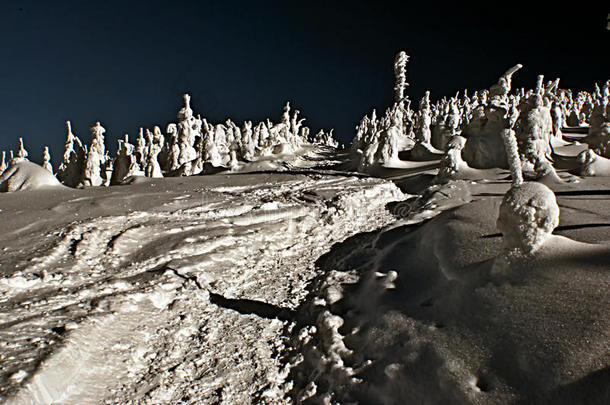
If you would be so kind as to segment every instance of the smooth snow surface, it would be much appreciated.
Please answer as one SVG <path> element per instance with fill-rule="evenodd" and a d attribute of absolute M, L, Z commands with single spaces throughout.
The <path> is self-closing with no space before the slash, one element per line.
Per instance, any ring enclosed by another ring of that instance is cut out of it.
<path fill-rule="evenodd" d="M 300 364 L 291 371 L 296 382 L 292 393 L 302 403 L 426 404 L 606 404 L 610 396 L 607 383 L 610 355 L 608 333 L 610 329 L 610 226 L 606 205 L 610 189 L 601 182 L 585 180 L 584 184 L 556 186 L 556 192 L 562 211 L 561 222 L 554 235 L 533 258 L 503 258 L 502 238 L 495 225 L 501 199 L 509 186 L 508 182 L 473 184 L 458 181 L 430 189 L 422 202 L 410 204 L 408 218 L 416 218 L 420 212 L 442 209 L 442 213 L 418 226 L 406 221 L 401 227 L 399 222 L 379 231 L 350 238 L 320 260 L 319 265 L 328 272 L 317 280 L 306 318 L 293 338 L 294 358 Z"/>
<path fill-rule="evenodd" d="M 43 189 L 50 187 L 62 187 L 58 180 L 48 171 L 42 167 L 36 164 L 26 160 L 11 163 L 7 169 L 0 174 L 0 192 L 26 191 Z"/>

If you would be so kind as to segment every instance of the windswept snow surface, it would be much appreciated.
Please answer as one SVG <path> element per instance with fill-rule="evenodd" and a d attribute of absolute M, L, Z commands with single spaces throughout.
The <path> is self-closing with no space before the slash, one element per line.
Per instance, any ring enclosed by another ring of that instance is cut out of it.
<path fill-rule="evenodd" d="M 555 233 L 534 258 L 502 260 L 502 235 L 497 232 L 496 221 L 501 198 L 510 185 L 508 181 L 467 182 L 458 180 L 428 188 L 421 198 L 397 204 L 392 212 L 406 216 L 383 229 L 355 236 L 337 245 L 317 262 L 321 274 L 314 282 L 290 344 L 294 366 L 289 377 L 294 383 L 291 394 L 298 404 L 531 404 L 600 405 L 610 403 L 610 218 L 607 208 L 610 187 L 601 179 L 583 179 L 578 183 L 552 184 L 562 213 Z"/>
<path fill-rule="evenodd" d="M 130 185 L 79 190 L 58 188 L 0 195 L 0 275 L 0 399 L 9 404 L 356 404 L 607 405 L 610 401 L 610 216 L 607 209 L 610 186 L 605 178 L 580 178 L 569 173 L 576 163 L 577 150 L 571 145 L 557 148 L 558 177 L 547 181 L 560 206 L 560 225 L 532 259 L 505 256 L 496 223 L 500 201 L 510 186 L 510 173 L 500 169 L 470 171 L 444 184 L 433 183 L 438 164 L 375 168 L 379 180 L 356 174 L 316 170 L 317 159 L 275 165 L 282 173 L 245 172 L 265 167 L 248 167 L 240 174 L 157 179 L 139 178 Z"/>
<path fill-rule="evenodd" d="M 394 220 L 386 205 L 406 197 L 392 182 L 341 175 L 267 173 L 152 179 L 127 186 L 103 188 L 44 190 L 0 195 L 1 252 L 0 269 L 0 399 L 10 404 L 49 403 L 73 404 L 124 403 L 232 403 L 288 403 L 288 366 L 281 360 L 296 310 L 306 296 L 308 283 L 317 275 L 315 261 L 335 244 L 354 234 L 374 230 Z"/>

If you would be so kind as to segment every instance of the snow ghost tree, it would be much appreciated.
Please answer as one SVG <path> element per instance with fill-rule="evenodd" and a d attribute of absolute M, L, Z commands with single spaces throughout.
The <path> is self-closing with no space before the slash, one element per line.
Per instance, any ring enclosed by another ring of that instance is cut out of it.
<path fill-rule="evenodd" d="M 106 177 L 105 169 L 106 167 L 106 157 L 104 139 L 105 128 L 101 126 L 100 122 L 98 121 L 90 128 L 91 134 L 91 144 L 88 150 L 83 174 L 82 175 L 82 184 L 86 186 L 100 186 L 105 183 Z"/>
<path fill-rule="evenodd" d="M 101 167 L 100 162 L 102 158 L 95 147 L 88 150 L 82 184 L 86 186 L 99 186 L 103 183 L 101 175 Z"/>
<path fill-rule="evenodd" d="M 559 223 L 559 208 L 553 191 L 543 184 L 535 182 L 526 182 L 514 186 L 506 193 L 501 204 L 497 221 L 498 230 L 504 235 L 504 247 L 510 251 L 516 251 L 526 254 L 532 254 L 542 246 Z"/>
<path fill-rule="evenodd" d="M 117 156 L 114 162 L 112 173 L 109 183 L 111 185 L 116 185 L 121 183 L 131 176 L 142 176 L 146 174 L 139 164 L 138 164 L 135 152 L 135 145 L 129 143 L 129 138 L 126 133 L 123 140 L 118 140 L 118 147 Z M 151 173 L 155 168 L 151 167 Z"/>
<path fill-rule="evenodd" d="M 424 96 L 420 102 L 419 107 L 419 113 L 417 121 L 417 125 L 415 135 L 417 141 L 424 143 L 430 143 L 431 137 L 431 132 L 430 128 L 431 122 L 431 113 L 429 95 L 430 97 L 430 92 L 426 91 Z"/>
<path fill-rule="evenodd" d="M 399 52 L 396 56 L 394 62 L 394 71 L 396 79 L 395 86 L 395 102 L 386 110 L 384 116 L 379 118 L 374 109 L 369 117 L 365 115 L 356 129 L 356 135 L 352 142 L 351 149 L 359 154 L 359 160 L 358 171 L 365 171 L 369 167 L 375 165 L 386 165 L 399 160 L 398 156 L 399 150 L 407 145 L 413 145 L 415 135 L 413 131 L 415 115 L 410 108 L 410 101 L 405 93 L 407 85 L 406 78 L 406 67 L 409 57 L 405 52 Z"/>
<path fill-rule="evenodd" d="M 24 145 L 23 140 L 22 138 L 19 138 L 19 149 L 17 153 L 17 158 L 23 160 L 27 159 L 28 153 L 25 149 Z"/>
<path fill-rule="evenodd" d="M 241 154 L 244 159 L 249 161 L 253 159 L 256 153 L 255 146 L 256 146 L 253 140 L 253 129 L 251 121 L 245 121 L 242 126 L 241 133 L 242 137 L 241 142 Z"/>
<path fill-rule="evenodd" d="M 337 140 L 333 137 L 334 128 L 327 132 L 322 129 L 313 136 L 312 142 L 317 144 L 324 145 L 334 148 L 338 148 L 339 144 Z M 308 131 L 303 135 L 306 137 L 308 136 Z M 306 128 L 307 130 L 310 128 Z"/>
<path fill-rule="evenodd" d="M 594 149 L 596 153 L 603 157 L 610 158 L 610 80 L 605 84 L 603 92 L 599 91 L 594 102 L 590 102 L 590 117 L 589 121 L 590 125 L 586 140 L 590 147 Z"/>
<path fill-rule="evenodd" d="M 559 222 L 559 208 L 553 191 L 543 184 L 535 182 L 523 182 L 520 159 L 514 132 L 511 128 L 506 128 L 502 134 L 510 168 L 513 182 L 512 186 L 504 196 L 499 211 L 497 222 L 498 229 L 504 236 L 503 244 L 507 251 L 529 255 L 538 250 L 549 237 Z"/>
<path fill-rule="evenodd" d="M 517 142 L 515 136 L 514 130 L 512 128 L 508 128 L 502 131 L 502 136 L 506 152 L 507 157 L 513 185 L 519 185 L 523 183 L 523 177 L 521 161 L 519 155 Z"/>
<path fill-rule="evenodd" d="M 552 132 L 553 138 L 558 139 L 562 139 L 562 126 L 564 123 L 564 116 L 561 102 L 555 98 L 552 103 L 551 109 L 552 127 Z"/>
<path fill-rule="evenodd" d="M 401 134 L 399 121 L 393 115 L 390 126 L 379 134 L 379 145 L 375 157 L 375 161 L 381 164 L 386 163 L 394 162 L 399 160 L 398 155 L 398 142 Z"/>
<path fill-rule="evenodd" d="M 0 163 L 0 176 L 8 166 L 6 160 L 6 153 L 4 150 L 2 153 L 2 157 Z"/>
<path fill-rule="evenodd" d="M 70 121 L 66 121 L 66 125 L 68 133 L 64 148 L 63 160 L 58 169 L 57 176 L 60 182 L 70 187 L 76 187 L 81 181 L 82 175 L 84 171 L 86 156 L 86 151 L 80 139 L 72 133 L 71 125 Z"/>
<path fill-rule="evenodd" d="M 462 158 L 461 153 L 463 148 L 466 143 L 466 139 L 460 136 L 454 136 L 449 140 L 447 150 L 440 163 L 440 167 L 435 179 L 435 183 L 443 183 L 448 181 L 453 178 L 458 174 L 464 171 L 468 166 L 466 162 Z"/>
<path fill-rule="evenodd" d="M 138 137 L 136 138 L 135 153 L 136 160 L 141 168 L 145 167 L 147 163 L 147 149 L 146 140 L 144 136 L 143 128 L 140 128 Z"/>
<path fill-rule="evenodd" d="M 178 169 L 180 166 L 179 158 L 180 160 L 180 148 L 178 140 L 178 134 L 177 125 L 174 123 L 170 123 L 167 127 L 166 131 L 169 136 L 169 142 L 167 146 L 167 155 L 168 169 L 166 170 L 172 171 Z"/>
<path fill-rule="evenodd" d="M 43 157 L 43 162 L 42 167 L 47 170 L 51 173 L 53 173 L 53 168 L 50 162 L 51 158 L 48 146 L 44 146 Z"/>
<path fill-rule="evenodd" d="M 184 107 L 180 109 L 177 116 L 179 121 L 174 127 L 171 127 L 171 133 L 169 125 L 167 132 L 172 134 L 172 142 L 177 142 L 177 148 L 173 145 L 170 154 L 172 162 L 172 171 L 182 166 L 186 165 L 182 172 L 190 171 L 188 168 L 192 166 L 191 162 L 197 158 L 197 154 L 194 148 L 196 137 L 201 136 L 202 120 L 198 118 L 194 117 L 190 104 L 190 94 L 184 94 Z M 177 162 L 176 159 L 176 152 L 177 154 Z"/>
<path fill-rule="evenodd" d="M 543 76 L 539 76 L 536 93 L 529 98 L 522 104 L 520 114 L 515 127 L 516 136 L 518 141 L 520 154 L 524 167 L 534 171 L 539 171 L 544 172 L 543 168 L 548 168 L 550 164 L 548 157 L 552 154 L 551 141 L 553 128 L 551 110 L 550 111 L 551 98 L 556 98 L 551 92 L 556 83 L 547 89 L 546 94 L 542 86 Z"/>
<path fill-rule="evenodd" d="M 458 130 L 460 126 L 461 113 L 458 107 L 457 98 L 452 97 L 449 103 L 449 111 L 447 117 L 445 121 L 445 125 L 450 137 L 458 135 Z M 444 150 L 444 144 L 443 147 Z"/>
<path fill-rule="evenodd" d="M 394 70 L 396 79 L 395 88 L 395 102 L 402 106 L 404 102 L 404 96 L 405 90 L 408 85 L 406 81 L 406 67 L 409 57 L 404 51 L 400 51 L 396 56 L 394 64 Z"/>
<path fill-rule="evenodd" d="M 130 145 L 128 141 L 128 135 L 126 134 L 124 140 L 118 139 L 118 145 L 117 156 L 114 163 L 113 170 L 110 182 L 110 185 L 116 185 L 121 183 L 125 178 L 127 174 L 132 163 L 133 156 L 131 155 L 131 151 L 134 145 Z"/>
<path fill-rule="evenodd" d="M 104 133 L 106 132 L 105 128 L 101 125 L 99 121 L 94 124 L 94 126 L 90 128 L 91 134 L 91 148 L 95 148 L 100 156 L 105 156 L 105 152 Z"/>
<path fill-rule="evenodd" d="M 148 145 L 147 156 L 147 162 L 144 170 L 147 177 L 157 178 L 163 177 L 162 171 L 157 159 L 158 155 L 161 150 L 161 146 L 156 143 L 151 139 L 151 141 Z"/>
<path fill-rule="evenodd" d="M 490 102 L 486 105 L 485 92 L 481 93 L 480 105 L 473 112 L 473 117 L 469 124 L 461 133 L 468 140 L 463 151 L 464 160 L 472 167 L 479 168 L 506 167 L 507 159 L 502 136 L 503 131 L 510 126 L 509 119 L 510 101 L 508 97 L 511 87 L 511 79 L 513 74 L 523 67 L 519 63 L 508 70 L 499 78 L 497 83 L 491 86 L 489 92 Z"/>
<path fill-rule="evenodd" d="M 512 75 L 523 67 L 520 63 L 507 70 L 499 79 L 497 83 L 491 86 L 489 90 L 489 95 L 491 103 L 502 103 L 509 93 L 511 89 Z"/>

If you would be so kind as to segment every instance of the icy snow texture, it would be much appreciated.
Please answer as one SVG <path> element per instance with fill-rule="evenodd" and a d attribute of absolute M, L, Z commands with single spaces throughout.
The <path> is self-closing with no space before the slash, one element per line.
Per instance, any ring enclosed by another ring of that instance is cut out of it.
<path fill-rule="evenodd" d="M 307 283 L 316 275 L 315 260 L 335 243 L 355 233 L 370 231 L 393 220 L 385 205 L 405 197 L 392 182 L 341 175 L 327 176 L 313 172 L 308 175 L 291 174 L 215 175 L 202 177 L 153 179 L 121 188 L 58 189 L 3 195 L 0 222 L 8 231 L 0 235 L 2 247 L 0 289 L 0 350 L 2 372 L 0 397 L 14 404 L 54 400 L 63 404 L 112 403 L 234 403 L 288 403 L 282 384 L 287 375 L 278 357 L 283 348 L 284 329 L 296 315 L 294 311 L 305 298 Z"/>
<path fill-rule="evenodd" d="M 527 254 L 535 252 L 548 238 L 559 223 L 559 208 L 553 191 L 543 184 L 534 182 L 526 182 L 514 186 L 506 193 L 500 207 L 497 225 L 504 237 L 504 245 L 506 249 L 511 250 L 517 249 Z"/>

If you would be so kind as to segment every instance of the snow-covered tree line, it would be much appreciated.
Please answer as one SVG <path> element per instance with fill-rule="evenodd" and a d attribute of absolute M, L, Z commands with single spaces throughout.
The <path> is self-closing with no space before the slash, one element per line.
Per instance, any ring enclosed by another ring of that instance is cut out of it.
<path fill-rule="evenodd" d="M 273 123 L 269 118 L 254 125 L 251 120 L 238 125 L 229 119 L 223 123 L 213 124 L 192 111 L 189 94 L 184 94 L 184 107 L 179 110 L 176 123 L 168 124 L 164 133 L 158 125 L 151 130 L 142 128 L 135 140 L 131 140 L 127 134 L 119 140 L 116 156 L 111 156 L 105 146 L 105 128 L 97 121 L 90 129 L 90 143 L 86 144 L 72 132 L 70 121 L 66 121 L 67 133 L 63 156 L 56 173 L 57 178 L 64 184 L 71 187 L 110 185 L 119 184 L 128 177 L 136 175 L 151 177 L 176 176 L 187 176 L 205 173 L 206 168 L 221 167 L 236 169 L 245 162 L 250 162 L 266 156 L 293 153 L 308 144 L 318 144 L 335 148 L 339 146 L 333 135 L 333 131 L 327 132 L 322 130 L 315 134 L 310 134 L 310 128 L 304 125 L 305 118 L 300 118 L 300 111 L 292 109 L 289 103 L 285 105 L 280 123 Z M 0 175 L 13 160 L 27 159 L 28 154 L 20 137 L 18 152 L 3 152 L 0 164 Z M 53 173 L 49 148 L 45 146 L 42 166 Z"/>
<path fill-rule="evenodd" d="M 545 83 L 543 75 L 539 76 L 535 88 L 526 90 L 522 88 L 511 91 L 511 77 L 523 66 L 517 65 L 510 69 L 491 87 L 471 94 L 466 90 L 451 97 L 445 97 L 434 102 L 430 101 L 430 92 L 426 92 L 416 108 L 412 108 L 412 101 L 404 94 L 407 84 L 405 79 L 407 55 L 402 51 L 396 56 L 394 70 L 396 76 L 395 101 L 381 116 L 374 110 L 368 115 L 364 116 L 357 127 L 351 148 L 360 158 L 359 171 L 365 171 L 374 166 L 391 166 L 399 161 L 399 152 L 408 151 L 409 160 L 427 160 L 436 156 L 450 165 L 459 166 L 461 159 L 469 165 L 476 168 L 508 167 L 502 132 L 509 129 L 514 131 L 518 143 L 519 155 L 525 166 L 545 169 L 554 144 L 561 142 L 563 127 L 588 127 L 588 136 L 586 140 L 591 149 L 589 154 L 594 153 L 610 159 L 610 80 L 601 88 L 596 84 L 593 92 L 579 91 L 559 88 L 559 79 Z"/>

